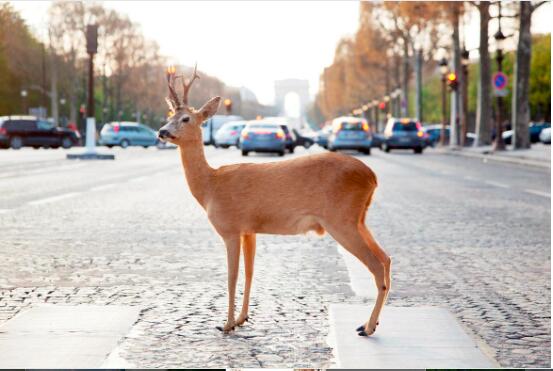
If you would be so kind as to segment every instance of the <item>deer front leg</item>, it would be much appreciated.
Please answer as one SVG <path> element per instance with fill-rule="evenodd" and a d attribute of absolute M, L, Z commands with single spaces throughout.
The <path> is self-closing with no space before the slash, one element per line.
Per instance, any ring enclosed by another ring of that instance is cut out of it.
<path fill-rule="evenodd" d="M 255 234 L 246 234 L 242 236 L 242 247 L 244 260 L 245 270 L 245 288 L 241 313 L 236 321 L 236 325 L 239 326 L 243 325 L 248 319 L 249 300 L 251 287 L 254 268 L 254 261 L 256 249 L 256 238 Z"/>
<path fill-rule="evenodd" d="M 235 296 L 239 265 L 240 245 L 240 237 L 238 236 L 235 238 L 225 238 L 224 241 L 226 246 L 227 252 L 228 285 L 228 312 L 227 321 L 224 327 L 216 327 L 220 330 L 227 333 L 234 329 L 235 325 L 234 315 L 235 303 Z"/>

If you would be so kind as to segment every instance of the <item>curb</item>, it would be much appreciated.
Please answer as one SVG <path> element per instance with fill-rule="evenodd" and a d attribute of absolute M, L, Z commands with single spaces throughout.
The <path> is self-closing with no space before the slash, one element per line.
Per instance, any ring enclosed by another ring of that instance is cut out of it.
<path fill-rule="evenodd" d="M 551 162 L 543 161 L 538 161 L 525 158 L 517 158 L 491 154 L 486 154 L 474 153 L 458 151 L 443 151 L 442 153 L 455 156 L 467 157 L 472 158 L 476 158 L 484 160 L 489 160 L 499 162 L 528 166 L 536 167 L 544 169 L 551 169 Z"/>

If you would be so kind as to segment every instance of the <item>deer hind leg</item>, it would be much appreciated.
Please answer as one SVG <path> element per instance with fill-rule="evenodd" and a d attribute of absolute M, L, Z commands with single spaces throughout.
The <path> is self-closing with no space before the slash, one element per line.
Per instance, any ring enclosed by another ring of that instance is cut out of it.
<path fill-rule="evenodd" d="M 386 293 L 385 302 L 389 294 L 391 287 L 391 259 L 384 251 L 372 235 L 372 234 L 368 229 L 363 222 L 360 222 L 358 229 L 371 250 L 376 255 L 380 262 L 384 265 L 385 271 Z"/>
<path fill-rule="evenodd" d="M 236 286 L 238 274 L 240 251 L 240 236 L 229 238 L 224 238 L 227 251 L 228 286 L 228 314 L 227 321 L 223 327 L 218 326 L 217 329 L 227 333 L 234 329 L 235 325 L 234 315 Z"/>
<path fill-rule="evenodd" d="M 370 317 L 368 321 L 357 329 L 360 336 L 366 336 L 371 335 L 375 332 L 381 310 L 384 304 L 388 291 L 386 275 L 387 270 L 384 263 L 380 259 L 378 251 L 371 242 L 366 240 L 360 230 L 360 226 L 353 223 L 331 226 L 325 226 L 331 236 L 347 250 L 361 261 L 369 270 L 373 274 L 378 292 L 377 299 Z M 382 258 L 388 257 L 384 254 Z"/>
<path fill-rule="evenodd" d="M 242 309 L 240 314 L 235 323 L 238 327 L 244 324 L 244 322 L 248 321 L 248 314 L 250 293 L 254 268 L 254 261 L 256 249 L 256 234 L 243 234 L 242 237 L 242 248 L 244 260 L 245 270 L 245 286 Z"/>

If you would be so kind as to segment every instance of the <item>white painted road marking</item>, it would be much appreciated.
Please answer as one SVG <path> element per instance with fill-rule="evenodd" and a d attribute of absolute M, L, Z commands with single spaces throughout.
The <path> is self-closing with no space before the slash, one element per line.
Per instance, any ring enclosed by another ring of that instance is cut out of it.
<path fill-rule="evenodd" d="M 81 192 L 71 192 L 59 195 L 41 199 L 36 200 L 28 202 L 27 204 L 30 205 L 39 205 L 49 203 L 68 198 L 81 194 Z"/>
<path fill-rule="evenodd" d="M 100 191 L 115 187 L 118 184 L 112 183 L 108 183 L 110 184 L 106 184 L 97 186 L 90 188 L 90 191 Z"/>
<path fill-rule="evenodd" d="M 485 181 L 486 184 L 502 188 L 510 188 L 510 186 L 505 184 L 492 181 Z"/>
<path fill-rule="evenodd" d="M 525 192 L 536 195 L 548 198 L 551 198 L 551 195 L 549 193 L 543 192 L 537 190 L 529 189 L 525 189 Z"/>

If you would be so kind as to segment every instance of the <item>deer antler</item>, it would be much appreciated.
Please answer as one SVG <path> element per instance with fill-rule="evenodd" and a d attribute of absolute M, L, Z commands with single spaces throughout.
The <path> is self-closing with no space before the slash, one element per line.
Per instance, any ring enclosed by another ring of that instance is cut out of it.
<path fill-rule="evenodd" d="M 193 74 L 192 78 L 188 80 L 188 82 L 185 80 L 183 76 L 181 76 L 182 78 L 183 94 L 182 103 L 186 106 L 188 106 L 188 93 L 191 86 L 195 80 L 195 79 L 199 79 L 200 77 L 197 73 L 197 63 L 194 68 Z"/>
<path fill-rule="evenodd" d="M 169 93 L 169 97 L 166 98 L 167 103 L 168 103 L 173 111 L 175 111 L 181 107 L 178 95 L 175 90 L 174 83 L 176 78 L 175 73 L 176 70 L 174 66 L 169 66 L 167 69 L 166 74 L 168 85 Z"/>

